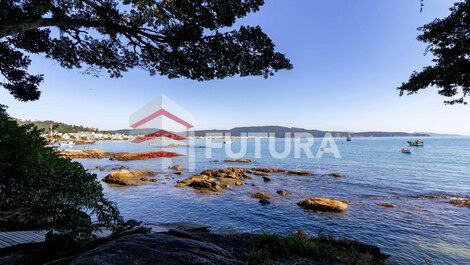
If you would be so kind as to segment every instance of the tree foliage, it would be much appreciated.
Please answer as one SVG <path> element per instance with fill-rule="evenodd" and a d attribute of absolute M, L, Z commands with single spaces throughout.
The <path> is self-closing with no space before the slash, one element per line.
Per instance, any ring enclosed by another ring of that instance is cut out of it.
<path fill-rule="evenodd" d="M 123 223 L 115 205 L 104 198 L 102 188 L 95 175 L 87 173 L 80 163 L 59 157 L 53 149 L 45 146 L 46 142 L 40 135 L 40 131 L 32 125 L 19 125 L 6 114 L 4 106 L 0 105 L 0 229 L 20 229 L 40 227 L 51 225 L 58 225 L 63 228 L 76 232 L 80 235 L 88 235 L 99 226 L 114 228 Z M 94 216 L 99 223 L 93 224 L 90 216 Z"/>
<path fill-rule="evenodd" d="M 282 69 L 291 69 L 292 65 L 284 55 L 276 51 L 272 40 L 257 26 L 242 26 L 236 30 L 231 29 L 237 19 L 245 16 L 249 13 L 258 11 L 265 0 L 75 0 L 0 0 L 0 72 L 6 79 L 0 84 L 19 100 L 25 101 L 38 99 L 40 95 L 38 87 L 44 76 L 29 74 L 27 70 L 31 62 L 28 53 L 40 54 L 57 61 L 65 68 L 80 68 L 87 66 L 86 72 L 92 73 L 105 68 L 111 77 L 121 77 L 124 71 L 137 67 L 147 70 L 151 75 L 159 74 L 174 78 L 183 77 L 201 81 L 238 75 L 243 76 L 262 76 L 267 77 Z"/>
<path fill-rule="evenodd" d="M 418 40 L 428 44 L 427 51 L 431 52 L 435 57 L 434 61 L 435 65 L 426 67 L 420 72 L 414 72 L 411 76 L 408 82 L 404 83 L 399 87 L 400 95 L 417 93 L 420 90 L 432 86 L 437 87 L 440 95 L 451 98 L 444 103 L 451 104 L 460 103 L 467 104 L 465 98 L 470 94 L 470 0 L 466 0 L 454 4 L 448 17 L 441 19 L 435 19 L 434 21 L 419 28 L 422 33 L 418 36 Z"/>

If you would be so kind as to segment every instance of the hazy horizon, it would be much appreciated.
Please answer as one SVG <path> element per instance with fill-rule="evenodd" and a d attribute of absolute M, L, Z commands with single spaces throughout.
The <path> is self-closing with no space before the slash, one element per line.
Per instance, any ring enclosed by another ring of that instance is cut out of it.
<path fill-rule="evenodd" d="M 237 25 L 260 25 L 273 40 L 279 50 L 290 58 L 294 66 L 294 70 L 278 72 L 274 77 L 266 79 L 255 77 L 239 77 L 203 82 L 157 76 L 152 77 L 142 70 L 132 70 L 119 79 L 111 79 L 103 72 L 99 78 L 81 74 L 82 70 L 65 70 L 55 62 L 32 54 L 31 73 L 45 73 L 45 80 L 41 85 L 42 96 L 38 101 L 25 103 L 17 101 L 5 90 L 0 91 L 0 103 L 9 106 L 8 111 L 12 117 L 31 120 L 50 120 L 106 130 L 124 129 L 129 128 L 129 115 L 160 94 L 165 94 L 192 113 L 196 120 L 196 130 L 207 129 L 229 129 L 234 127 L 255 126 L 264 124 L 330 131 L 350 131 L 425 132 L 470 135 L 469 107 L 461 105 L 447 106 L 443 104 L 445 98 L 438 95 L 435 88 L 429 88 L 416 95 L 400 97 L 396 88 L 409 77 L 412 72 L 432 63 L 432 55 L 423 56 L 426 46 L 416 40 L 418 33 L 416 28 L 433 20 L 448 15 L 453 0 L 425 0 L 424 11 L 420 13 L 419 1 L 400 0 L 394 1 L 312 1 L 304 0 L 292 1 L 274 0 L 266 3 L 259 12 L 250 14 Z"/>

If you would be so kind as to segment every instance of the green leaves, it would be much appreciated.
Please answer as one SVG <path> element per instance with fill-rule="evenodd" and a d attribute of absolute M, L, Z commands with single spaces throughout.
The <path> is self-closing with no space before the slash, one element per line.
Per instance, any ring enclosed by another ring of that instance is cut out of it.
<path fill-rule="evenodd" d="M 420 72 L 414 72 L 411 76 L 408 82 L 404 83 L 398 88 L 400 95 L 417 93 L 420 90 L 432 86 L 438 88 L 438 94 L 452 99 L 444 101 L 447 104 L 468 104 L 465 100 L 470 92 L 470 0 L 465 0 L 455 4 L 451 9 L 451 14 L 447 17 L 443 19 L 437 19 L 430 23 L 418 28 L 423 33 L 418 36 L 418 40 L 428 44 L 427 51 L 431 52 L 435 57 L 434 61 L 436 65 L 426 67 Z"/>
<path fill-rule="evenodd" d="M 52 148 L 45 147 L 46 143 L 36 128 L 29 125 L 20 126 L 7 116 L 4 108 L 0 106 L 0 184 L 0 199 L 0 229 L 28 229 L 41 228 L 49 226 L 58 227 L 74 231 L 81 237 L 87 237 L 94 230 L 101 226 L 107 227 L 112 229 L 123 222 L 115 205 L 104 198 L 102 188 L 95 175 L 87 173 L 80 163 L 59 157 Z M 10 215 L 18 209 L 27 209 L 27 214 Z M 92 224 L 89 215 L 97 217 L 98 224 Z M 42 220 L 56 220 L 53 222 L 47 222 Z"/>

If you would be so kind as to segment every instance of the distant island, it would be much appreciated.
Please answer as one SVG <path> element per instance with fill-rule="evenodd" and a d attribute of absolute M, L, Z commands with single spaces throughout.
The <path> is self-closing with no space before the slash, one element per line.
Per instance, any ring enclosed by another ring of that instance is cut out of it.
<path fill-rule="evenodd" d="M 297 133 L 308 133 L 316 137 L 324 137 L 326 133 L 331 133 L 333 137 L 345 137 L 349 135 L 353 137 L 408 137 L 406 136 L 415 137 L 423 137 L 430 136 L 430 134 L 424 133 L 389 132 L 374 131 L 370 132 L 357 132 L 353 133 L 342 131 L 325 131 L 292 127 L 272 126 L 250 126 L 246 127 L 237 127 L 227 130 L 221 130 L 217 129 L 209 130 L 195 130 L 195 136 L 201 137 L 210 134 L 218 133 L 229 134 L 237 137 L 249 133 L 274 133 L 275 137 L 284 138 L 287 132 L 292 134 Z M 127 135 L 143 135 L 155 132 L 156 129 L 123 129 L 119 130 L 109 131 L 111 133 L 115 133 Z"/>

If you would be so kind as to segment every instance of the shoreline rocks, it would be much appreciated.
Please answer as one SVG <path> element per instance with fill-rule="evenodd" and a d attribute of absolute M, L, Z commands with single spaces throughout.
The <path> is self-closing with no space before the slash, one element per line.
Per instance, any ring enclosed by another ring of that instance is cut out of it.
<path fill-rule="evenodd" d="M 277 190 L 276 193 L 282 196 L 285 196 L 289 194 L 289 192 L 285 190 Z"/>
<path fill-rule="evenodd" d="M 245 184 L 245 179 L 251 179 L 250 171 L 244 168 L 223 168 L 216 170 L 206 170 L 196 175 L 178 181 L 175 187 L 191 187 L 202 192 L 217 192 L 228 188 L 232 185 L 240 186 Z"/>
<path fill-rule="evenodd" d="M 145 160 L 155 158 L 164 157 L 168 157 L 181 156 L 178 153 L 161 151 L 157 152 L 130 153 L 125 152 L 119 153 L 106 152 L 102 150 L 96 149 L 90 149 L 88 150 L 61 150 L 57 151 L 60 156 L 64 158 L 77 159 L 83 158 L 92 159 L 97 159 L 108 158 L 111 160 L 125 161 L 136 160 Z"/>
<path fill-rule="evenodd" d="M 455 199 L 448 202 L 455 206 L 460 207 L 465 207 L 470 208 L 470 199 Z"/>
<path fill-rule="evenodd" d="M 121 170 L 112 172 L 105 177 L 103 181 L 110 184 L 115 184 L 127 186 L 136 186 L 143 185 L 146 181 L 150 181 L 148 177 L 156 176 L 158 174 L 154 171 L 140 170 Z"/>
<path fill-rule="evenodd" d="M 327 211 L 331 211 L 340 212 L 344 211 L 348 208 L 348 204 L 344 202 L 336 200 L 334 200 L 326 198 L 311 198 L 302 201 L 298 203 L 299 206 L 308 209 L 312 210 Z"/>
<path fill-rule="evenodd" d="M 328 176 L 337 177 L 344 177 L 346 176 L 340 173 L 334 172 L 336 173 L 332 173 L 328 174 Z"/>
<path fill-rule="evenodd" d="M 248 159 L 233 159 L 231 160 L 224 160 L 224 162 L 240 163 L 251 163 L 252 161 Z"/>
<path fill-rule="evenodd" d="M 395 207 L 398 205 L 391 203 L 376 203 L 377 206 L 388 207 L 393 208 L 391 207 Z"/>

